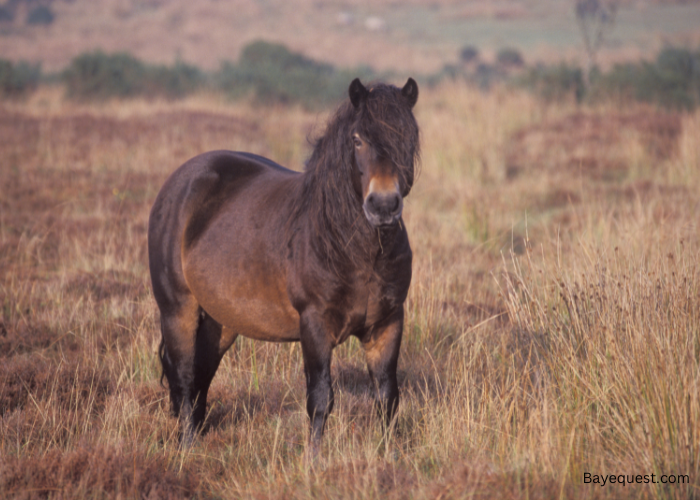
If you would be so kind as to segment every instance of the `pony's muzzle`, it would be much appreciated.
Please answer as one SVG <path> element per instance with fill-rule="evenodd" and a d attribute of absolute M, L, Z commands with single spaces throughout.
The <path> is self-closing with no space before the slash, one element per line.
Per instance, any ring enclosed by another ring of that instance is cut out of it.
<path fill-rule="evenodd" d="M 375 227 L 390 226 L 398 223 L 401 216 L 403 205 L 403 200 L 400 194 L 394 190 L 387 192 L 370 192 L 364 200 L 363 207 L 366 216 L 371 225 Z"/>

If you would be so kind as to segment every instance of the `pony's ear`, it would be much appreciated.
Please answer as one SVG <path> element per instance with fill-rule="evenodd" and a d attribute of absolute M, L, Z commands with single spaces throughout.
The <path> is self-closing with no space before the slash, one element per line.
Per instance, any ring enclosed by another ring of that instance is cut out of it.
<path fill-rule="evenodd" d="M 404 87 L 402 88 L 401 93 L 408 102 L 411 108 L 416 104 L 418 97 L 418 86 L 414 79 L 409 77 Z"/>
<path fill-rule="evenodd" d="M 358 108 L 368 95 L 368 91 L 358 78 L 355 78 L 351 83 L 348 91 L 351 102 L 354 107 Z"/>

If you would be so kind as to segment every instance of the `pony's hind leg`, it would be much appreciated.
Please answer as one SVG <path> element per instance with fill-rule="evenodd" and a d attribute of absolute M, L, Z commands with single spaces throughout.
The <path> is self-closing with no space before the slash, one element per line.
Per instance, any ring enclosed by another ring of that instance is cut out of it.
<path fill-rule="evenodd" d="M 225 352 L 231 347 L 236 338 L 237 334 L 227 327 L 223 327 L 202 310 L 198 329 L 195 348 L 194 369 L 193 414 L 193 427 L 200 431 L 206 414 L 206 404 L 209 387 Z"/>
<path fill-rule="evenodd" d="M 182 441 L 185 446 L 189 445 L 194 437 L 193 415 L 195 350 L 200 311 L 199 304 L 190 296 L 178 301 L 177 307 L 161 308 L 161 319 L 162 345 L 160 351 L 163 373 L 167 379 L 170 393 L 172 411 L 174 415 L 180 417 L 182 425 Z"/>
<path fill-rule="evenodd" d="M 174 313 L 166 314 L 162 312 L 161 321 L 163 340 L 161 351 L 161 359 L 164 375 L 168 378 L 173 413 L 180 418 L 182 427 L 182 446 L 189 446 L 201 428 L 206 414 L 206 404 L 209 387 L 223 356 L 238 336 L 228 328 L 224 328 L 201 309 L 194 299 L 190 299 Z"/>

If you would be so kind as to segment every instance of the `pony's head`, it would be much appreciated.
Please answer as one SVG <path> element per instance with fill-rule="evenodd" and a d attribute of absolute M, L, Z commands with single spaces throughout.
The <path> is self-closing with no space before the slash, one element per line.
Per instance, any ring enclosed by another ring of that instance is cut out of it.
<path fill-rule="evenodd" d="M 350 131 L 353 148 L 353 183 L 356 191 L 362 198 L 362 205 L 365 216 L 373 227 L 385 227 L 397 224 L 401 217 L 404 197 L 408 195 L 413 183 L 419 151 L 418 127 L 412 112 L 418 97 L 418 85 L 410 77 L 402 89 L 384 83 L 366 87 L 356 78 L 349 86 L 349 96 L 356 118 Z"/>

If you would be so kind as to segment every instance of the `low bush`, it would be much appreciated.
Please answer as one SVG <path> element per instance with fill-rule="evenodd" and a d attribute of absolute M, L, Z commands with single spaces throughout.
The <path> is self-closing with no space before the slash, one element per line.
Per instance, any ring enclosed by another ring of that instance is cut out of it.
<path fill-rule="evenodd" d="M 426 78 L 428 85 L 435 85 L 445 79 L 462 80 L 484 90 L 488 90 L 496 83 L 509 83 L 531 91 L 547 101 L 557 101 L 573 99 L 577 102 L 587 101 L 622 100 L 649 102 L 664 108 L 694 110 L 700 103 L 700 49 L 696 50 L 669 47 L 661 51 L 654 61 L 641 61 L 616 65 L 605 73 L 595 66 L 587 76 L 581 67 L 564 62 L 552 65 L 539 64 L 525 67 L 522 71 L 513 72 L 525 65 L 519 50 L 510 48 L 499 50 L 495 64 L 480 63 L 471 69 L 464 64 L 446 65 L 439 71 Z M 460 53 L 460 62 L 473 61 L 479 56 L 475 49 L 466 46 Z"/>
<path fill-rule="evenodd" d="M 508 81 L 509 74 L 507 70 L 502 66 L 485 63 L 477 63 L 473 70 L 465 67 L 464 65 L 455 65 L 447 64 L 439 71 L 427 77 L 426 82 L 429 86 L 434 86 L 445 80 L 461 80 L 482 90 L 487 91 L 491 89 L 495 84 Z"/>
<path fill-rule="evenodd" d="M 141 96 L 164 96 L 170 98 L 180 97 L 197 89 L 204 81 L 204 76 L 200 70 L 193 66 L 180 62 L 175 63 L 172 67 L 147 65 L 129 54 L 124 53 L 106 54 L 100 51 L 80 55 L 74 59 L 63 75 L 69 97 L 77 99 L 96 100 L 118 97 L 119 98 Z"/>
<path fill-rule="evenodd" d="M 306 107 L 316 108 L 325 106 L 343 97 L 351 80 L 356 77 L 369 78 L 373 75 L 369 68 L 360 68 L 353 71 L 339 70 L 329 64 L 319 62 L 289 50 L 283 45 L 261 41 L 255 41 L 245 47 L 237 64 L 224 62 L 216 75 L 217 86 L 233 97 L 252 94 L 259 101 L 269 103 L 300 103 Z"/>
<path fill-rule="evenodd" d="M 16 97 L 24 95 L 35 90 L 41 76 L 40 66 L 31 64 L 24 62 L 14 63 L 8 60 L 0 59 L 0 96 L 7 97 Z"/>
<path fill-rule="evenodd" d="M 479 88 L 483 90 L 488 90 L 495 84 L 507 81 L 509 74 L 502 66 L 483 63 L 481 63 L 476 66 L 474 73 L 467 76 L 467 80 L 475 84 Z"/>
<path fill-rule="evenodd" d="M 508 67 L 522 67 L 525 63 L 522 55 L 518 49 L 512 48 L 504 48 L 499 50 L 496 56 L 496 60 L 498 64 Z"/>
<path fill-rule="evenodd" d="M 142 96 L 164 96 L 170 98 L 178 98 L 205 86 L 211 79 L 220 90 L 235 98 L 252 95 L 261 102 L 274 103 L 300 103 L 306 107 L 323 107 L 343 97 L 351 80 L 356 77 L 369 78 L 374 74 L 369 68 L 360 68 L 354 71 L 340 70 L 329 64 L 319 62 L 288 50 L 285 46 L 261 41 L 256 41 L 245 47 L 238 63 L 224 62 L 218 71 L 211 75 L 207 75 L 197 68 L 182 62 L 176 62 L 173 66 L 149 65 L 126 53 L 106 54 L 100 51 L 79 55 L 62 74 L 69 96 L 74 99 L 93 100 Z"/>
<path fill-rule="evenodd" d="M 547 100 L 559 100 L 568 96 L 574 96 L 578 102 L 584 99 L 589 101 L 614 100 L 632 100 L 652 103 L 664 108 L 692 110 L 700 104 L 700 52 L 677 48 L 667 48 L 660 52 L 654 62 L 644 61 L 616 65 L 605 73 L 594 67 L 591 71 L 586 82 L 581 68 L 563 63 L 555 66 L 546 66 L 540 65 L 530 69 L 517 81 L 520 85 L 532 90 Z"/>
<path fill-rule="evenodd" d="M 573 97 L 578 103 L 583 99 L 585 91 L 583 73 L 580 68 L 563 63 L 553 66 L 538 65 L 528 69 L 525 74 L 516 79 L 517 84 L 534 92 L 547 101 L 558 101 Z"/>
<path fill-rule="evenodd" d="M 596 96 L 612 96 L 623 97 L 657 104 L 667 108 L 680 109 L 693 109 L 700 104 L 700 51 L 693 51 L 677 48 L 667 48 L 660 52 L 655 62 L 647 62 L 631 63 L 616 65 L 610 72 L 601 75 L 592 82 L 592 94 Z"/>
<path fill-rule="evenodd" d="M 206 76 L 200 69 L 194 66 L 178 61 L 172 67 L 164 66 L 156 66 L 149 69 L 149 74 L 148 83 L 151 87 L 150 93 L 157 94 L 163 94 L 170 98 L 181 97 L 195 91 L 206 83 Z"/>
<path fill-rule="evenodd" d="M 32 9 L 29 13 L 27 19 L 27 24 L 34 25 L 48 25 L 52 24 L 55 19 L 55 15 L 51 8 L 45 5 L 41 5 Z"/>
<path fill-rule="evenodd" d="M 460 52 L 460 61 L 467 63 L 472 62 L 478 60 L 479 56 L 479 52 L 477 48 L 473 46 L 469 45 L 463 47 Z"/>
<path fill-rule="evenodd" d="M 14 9 L 8 5 L 0 5 L 0 22 L 12 23 L 14 21 L 15 15 Z"/>
<path fill-rule="evenodd" d="M 145 89 L 144 83 L 146 69 L 143 63 L 127 53 L 105 54 L 100 51 L 85 53 L 74 58 L 64 73 L 64 80 L 67 86 L 68 95 L 73 98 L 92 99 L 102 99 L 110 97 L 127 97 L 141 94 Z"/>

